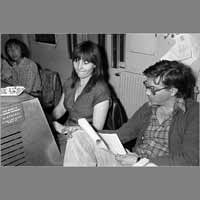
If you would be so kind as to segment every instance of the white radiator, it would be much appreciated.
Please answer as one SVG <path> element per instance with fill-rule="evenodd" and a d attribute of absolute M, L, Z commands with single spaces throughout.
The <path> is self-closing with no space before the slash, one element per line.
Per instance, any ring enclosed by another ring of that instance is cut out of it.
<path fill-rule="evenodd" d="M 120 82 L 118 90 L 119 94 L 118 94 L 121 101 L 126 111 L 128 118 L 130 118 L 135 111 L 145 102 L 147 101 L 147 98 L 145 93 L 145 89 L 143 85 L 144 78 L 143 75 L 134 73 L 132 72 L 123 71 L 119 73 L 120 77 Z"/>

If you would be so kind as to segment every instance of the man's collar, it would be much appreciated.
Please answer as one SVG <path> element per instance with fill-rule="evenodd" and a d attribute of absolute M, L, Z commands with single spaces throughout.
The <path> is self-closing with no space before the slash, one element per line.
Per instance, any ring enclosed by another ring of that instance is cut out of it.
<path fill-rule="evenodd" d="M 177 98 L 177 99 L 174 105 L 174 111 L 178 109 L 182 110 L 185 114 L 186 110 L 185 100 L 182 98 Z"/>
<path fill-rule="evenodd" d="M 186 108 L 185 101 L 183 98 L 177 98 L 175 104 L 174 103 L 174 108 L 173 113 L 174 113 L 178 110 L 180 109 L 184 114 L 186 112 Z M 159 106 L 157 105 L 152 105 L 149 101 L 149 106 L 153 107 L 152 108 L 152 111 L 155 112 L 156 112 L 156 111 Z"/>

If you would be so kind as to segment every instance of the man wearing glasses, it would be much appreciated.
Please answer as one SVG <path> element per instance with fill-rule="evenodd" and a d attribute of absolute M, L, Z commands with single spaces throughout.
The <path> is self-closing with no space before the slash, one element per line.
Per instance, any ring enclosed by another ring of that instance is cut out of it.
<path fill-rule="evenodd" d="M 71 155 L 76 151 L 76 160 L 71 160 L 74 156 L 65 159 L 65 166 L 68 166 L 67 162 L 77 166 L 87 165 L 88 160 L 96 162 L 96 166 L 134 166 L 140 158 L 147 158 L 148 161 L 143 166 L 199 166 L 199 103 L 193 100 L 193 93 L 196 81 L 191 69 L 182 63 L 175 61 L 168 61 L 164 60 L 158 62 L 144 70 L 143 74 L 146 78 L 144 84 L 149 101 L 139 108 L 128 121 L 120 128 L 116 131 L 122 143 L 130 141 L 133 139 L 137 138 L 136 143 L 131 152 L 129 152 L 125 155 L 113 155 L 108 151 L 100 150 L 88 141 L 84 143 L 87 139 L 87 135 L 81 136 L 83 135 L 73 134 L 74 142 L 74 151 Z M 80 151 L 80 144 L 85 144 L 81 146 L 84 151 Z M 81 156 L 81 163 L 80 161 L 78 157 Z"/>

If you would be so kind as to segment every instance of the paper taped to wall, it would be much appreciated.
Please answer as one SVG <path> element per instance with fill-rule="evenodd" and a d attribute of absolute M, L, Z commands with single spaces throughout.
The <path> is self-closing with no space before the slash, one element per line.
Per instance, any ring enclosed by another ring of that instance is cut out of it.
<path fill-rule="evenodd" d="M 175 44 L 171 47 L 167 53 L 161 57 L 161 60 L 177 60 L 182 62 L 185 64 L 190 65 L 198 59 L 200 54 L 200 48 L 196 41 L 195 42 L 195 38 L 193 38 L 191 34 L 186 34 L 183 33 L 179 34 L 175 34 L 173 39 L 175 40 Z"/>

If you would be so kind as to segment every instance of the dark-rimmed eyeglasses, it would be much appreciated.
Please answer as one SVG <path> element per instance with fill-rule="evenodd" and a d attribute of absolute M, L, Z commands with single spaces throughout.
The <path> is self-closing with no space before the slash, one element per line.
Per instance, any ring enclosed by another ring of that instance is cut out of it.
<path fill-rule="evenodd" d="M 158 89 L 153 86 L 148 85 L 148 83 L 149 82 L 145 81 L 143 83 L 146 89 L 150 90 L 152 94 L 152 95 L 156 95 L 156 93 L 164 89 L 168 89 L 168 87 L 158 88 L 160 89 Z"/>

